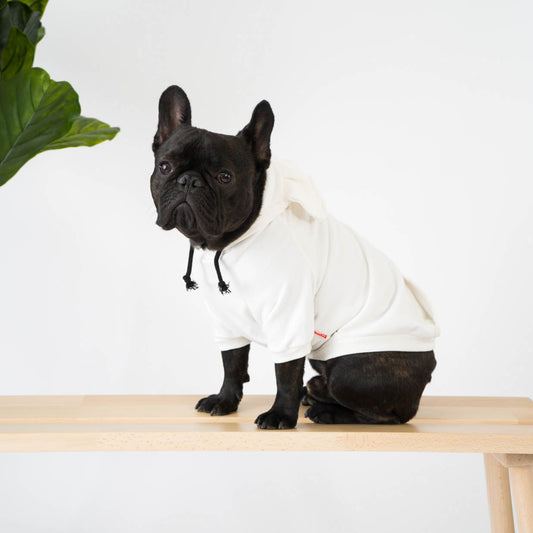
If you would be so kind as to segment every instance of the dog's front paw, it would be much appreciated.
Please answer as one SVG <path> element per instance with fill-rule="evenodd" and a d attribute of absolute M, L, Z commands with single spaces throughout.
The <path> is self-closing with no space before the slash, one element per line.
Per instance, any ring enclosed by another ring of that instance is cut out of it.
<path fill-rule="evenodd" d="M 213 394 L 198 401 L 198 402 L 194 408 L 200 412 L 208 413 L 214 416 L 220 416 L 229 414 L 237 410 L 240 400 L 235 396 L 232 397 L 219 394 Z"/>
<path fill-rule="evenodd" d="M 290 429 L 296 427 L 297 416 L 291 416 L 286 413 L 273 408 L 273 409 L 261 414 L 256 418 L 255 422 L 260 429 Z"/>

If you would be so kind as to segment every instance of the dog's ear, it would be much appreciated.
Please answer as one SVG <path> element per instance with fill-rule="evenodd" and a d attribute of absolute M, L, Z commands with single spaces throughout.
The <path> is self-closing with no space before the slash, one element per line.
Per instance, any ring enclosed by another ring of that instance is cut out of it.
<path fill-rule="evenodd" d="M 162 94 L 159 101 L 159 118 L 157 131 L 154 137 L 152 148 L 154 152 L 158 149 L 161 144 L 171 135 L 178 126 L 185 125 L 191 125 L 191 109 L 189 100 L 186 94 L 180 87 L 174 85 L 167 88 Z"/>
<path fill-rule="evenodd" d="M 245 140 L 251 149 L 258 168 L 266 169 L 269 165 L 271 156 L 270 145 L 270 138 L 274 123 L 274 115 L 270 105 L 266 100 L 262 100 L 255 108 L 250 121 L 237 135 Z"/>

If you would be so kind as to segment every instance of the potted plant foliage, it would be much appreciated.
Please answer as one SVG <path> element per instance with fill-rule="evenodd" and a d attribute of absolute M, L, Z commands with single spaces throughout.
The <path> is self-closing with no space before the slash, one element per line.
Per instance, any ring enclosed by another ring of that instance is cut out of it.
<path fill-rule="evenodd" d="M 43 151 L 76 146 L 91 146 L 115 137 L 119 129 L 93 118 L 82 117 L 78 95 L 69 83 L 53 81 L 44 69 L 33 67 L 33 63 L 36 46 L 45 34 L 41 19 L 48 0 L 0 0 L 0 186 L 10 180 L 27 161 Z"/>

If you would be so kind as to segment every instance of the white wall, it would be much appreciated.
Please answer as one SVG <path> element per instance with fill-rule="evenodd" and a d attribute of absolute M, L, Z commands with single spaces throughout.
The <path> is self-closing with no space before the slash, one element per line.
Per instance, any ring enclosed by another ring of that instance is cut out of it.
<path fill-rule="evenodd" d="M 436 348 L 438 364 L 428 395 L 532 395 L 533 359 L 531 354 L 532 244 L 533 37 L 531 31 L 532 4 L 525 2 L 291 2 L 91 1 L 51 0 L 44 18 L 47 35 L 39 46 L 35 64 L 46 68 L 55 80 L 69 80 L 80 94 L 83 112 L 123 128 L 115 141 L 92 148 L 47 152 L 30 161 L 0 192 L 0 394 L 207 393 L 218 391 L 222 369 L 197 292 L 186 294 L 182 280 L 189 246 L 183 236 L 158 229 L 149 188 L 158 95 L 170 84 L 181 84 L 191 99 L 194 125 L 233 134 L 247 122 L 255 103 L 266 97 L 276 113 L 273 152 L 297 161 L 313 175 L 330 209 L 385 251 L 431 297 L 443 331 Z M 489 531 L 481 457 L 467 455 L 186 453 L 126 453 L 122 454 L 1 454 L 0 529 L 11 532 L 248 531 L 303 530 L 445 532 Z M 273 366 L 264 350 L 256 349 L 251 359 L 251 380 L 244 393 L 274 392 Z"/>

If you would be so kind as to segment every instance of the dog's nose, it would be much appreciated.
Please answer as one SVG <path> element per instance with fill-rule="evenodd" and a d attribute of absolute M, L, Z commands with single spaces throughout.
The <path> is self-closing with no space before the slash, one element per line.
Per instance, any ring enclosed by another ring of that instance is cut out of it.
<path fill-rule="evenodd" d="M 204 186 L 199 175 L 200 174 L 187 172 L 180 175 L 177 179 L 177 183 L 181 186 L 186 189 L 194 188 Z"/>

